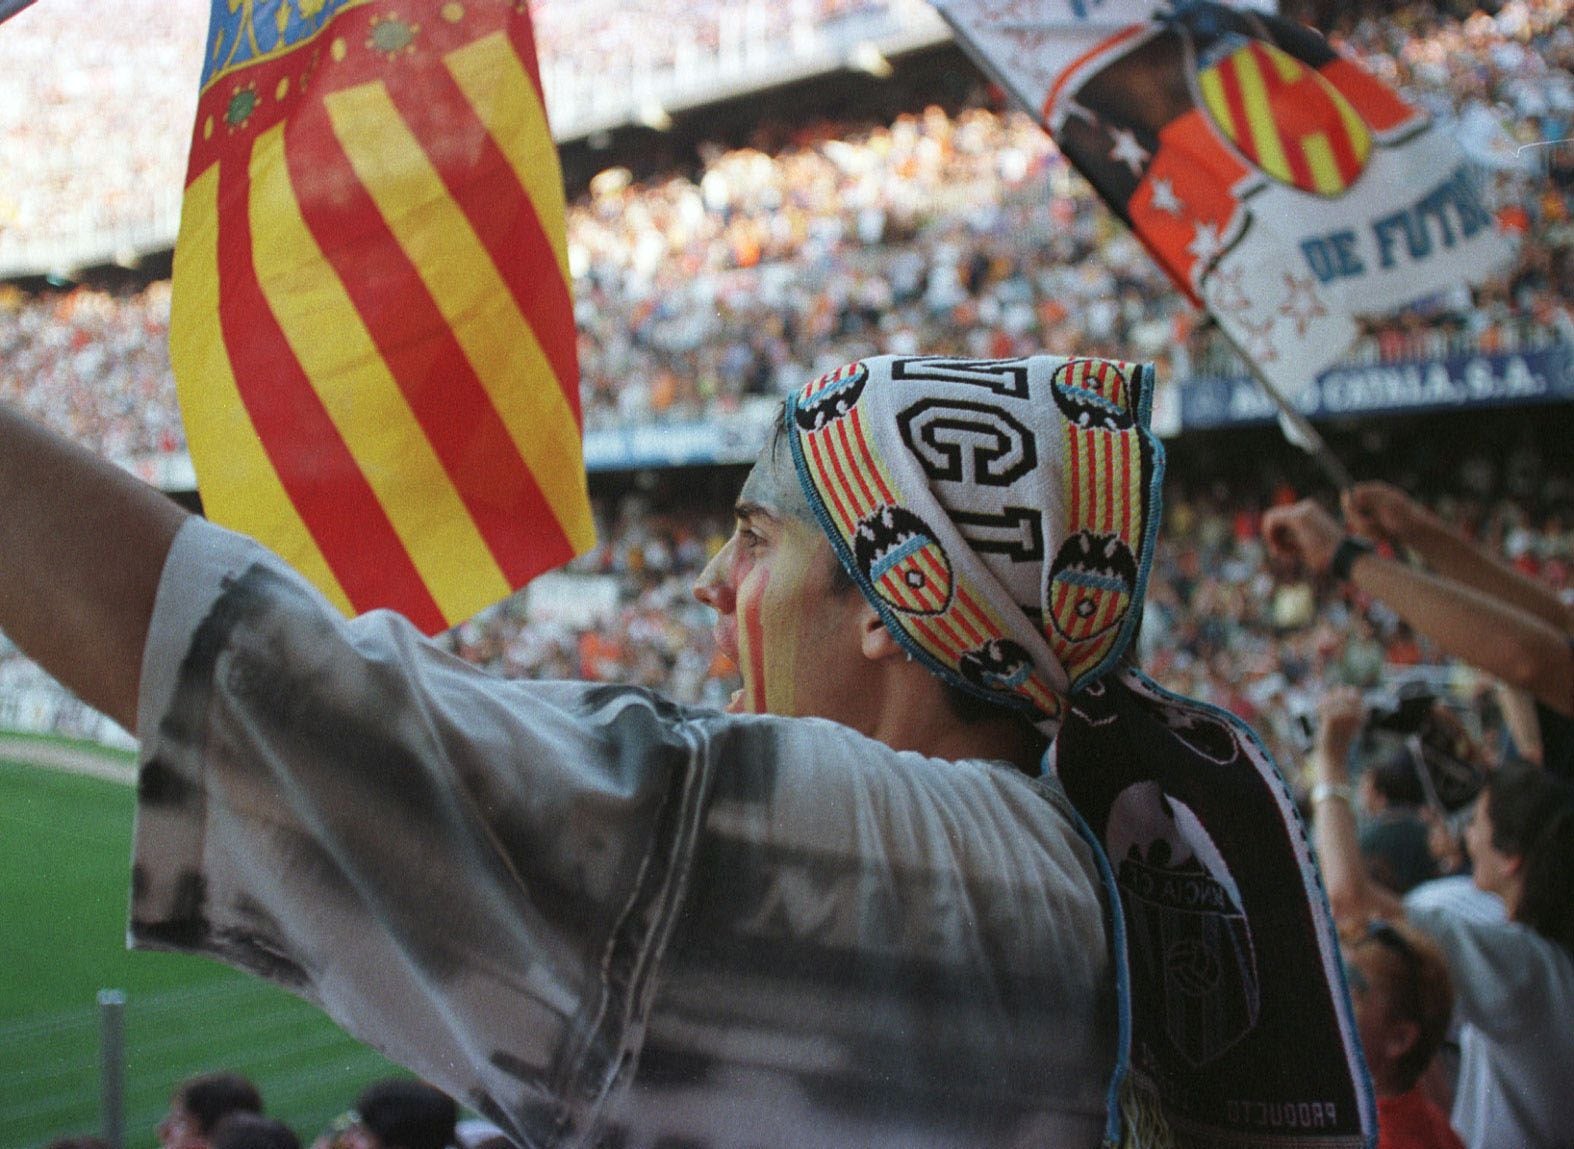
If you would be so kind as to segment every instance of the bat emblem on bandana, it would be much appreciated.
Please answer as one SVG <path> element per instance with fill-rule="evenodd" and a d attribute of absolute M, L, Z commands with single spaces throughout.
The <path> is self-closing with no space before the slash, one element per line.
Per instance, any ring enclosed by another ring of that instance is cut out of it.
<path fill-rule="evenodd" d="M 1070 536 L 1060 549 L 1049 571 L 1050 626 L 1047 634 L 1056 655 L 1072 680 L 1101 663 L 1114 643 L 1131 604 L 1138 577 L 1136 561 L 1129 546 L 1116 535 L 1083 531 Z"/>
<path fill-rule="evenodd" d="M 1017 693 L 1033 672 L 1031 657 L 1024 648 L 1009 639 L 995 638 L 963 654 L 958 663 L 958 671 L 966 681 L 989 691 L 1003 693 Z"/>
<path fill-rule="evenodd" d="M 1077 428 L 1125 432 L 1134 426 L 1135 420 L 1129 408 L 1129 395 L 1126 378 L 1120 367 L 1106 360 L 1092 359 L 1078 359 L 1066 363 L 1057 369 L 1052 378 L 1052 392 L 1056 403 L 1070 424 Z"/>
<path fill-rule="evenodd" d="M 886 505 L 859 522 L 853 537 L 854 558 L 862 574 L 881 599 L 903 614 L 932 615 L 942 613 L 950 603 L 955 582 L 951 563 L 929 527 L 916 515 L 902 507 Z"/>
<path fill-rule="evenodd" d="M 799 429 L 806 433 L 818 431 L 849 413 L 862 395 L 869 374 L 862 363 L 854 363 L 840 368 L 822 377 L 805 390 L 805 396 L 795 405 L 794 418 Z"/>

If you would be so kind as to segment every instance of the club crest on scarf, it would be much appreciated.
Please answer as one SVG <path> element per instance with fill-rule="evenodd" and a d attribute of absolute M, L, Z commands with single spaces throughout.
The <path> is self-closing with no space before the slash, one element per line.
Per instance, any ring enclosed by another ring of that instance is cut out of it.
<path fill-rule="evenodd" d="M 1063 665 L 1078 666 L 1099 662 L 1118 638 L 1118 627 L 1128 613 L 1139 574 L 1130 548 L 1117 535 L 1082 532 L 1072 535 L 1061 548 L 1051 568 L 1049 593 L 1050 607 L 1051 645 Z"/>
<path fill-rule="evenodd" d="M 877 606 L 899 641 L 940 675 L 975 694 L 1031 711 L 1047 731 L 1059 722 L 1065 695 L 1110 667 L 1131 631 L 1146 566 L 1156 449 L 1144 425 L 1143 367 L 1099 359 L 1038 356 L 1004 361 L 884 356 L 853 363 L 820 377 L 789 402 L 788 425 L 800 478 L 842 562 Z"/>
<path fill-rule="evenodd" d="M 1177 1051 L 1195 1068 L 1211 1063 L 1250 1032 L 1261 1008 L 1252 937 L 1241 906 L 1241 893 L 1218 848 L 1194 812 L 1151 781 L 1128 786 L 1115 800 L 1111 814 L 1111 859 L 1132 928 L 1144 934 L 1132 948 L 1151 967 L 1144 972 L 1147 984 L 1157 987 L 1164 1030 Z"/>
<path fill-rule="evenodd" d="M 949 606 L 952 598 L 953 578 L 949 559 L 929 529 L 918 516 L 899 506 L 885 505 L 859 523 L 854 538 L 854 555 L 860 571 L 886 603 L 905 614 L 938 615 Z"/>
<path fill-rule="evenodd" d="M 861 363 L 852 363 L 827 374 L 807 388 L 795 412 L 795 421 L 802 431 L 818 431 L 828 424 L 847 415 L 860 397 L 868 374 Z"/>

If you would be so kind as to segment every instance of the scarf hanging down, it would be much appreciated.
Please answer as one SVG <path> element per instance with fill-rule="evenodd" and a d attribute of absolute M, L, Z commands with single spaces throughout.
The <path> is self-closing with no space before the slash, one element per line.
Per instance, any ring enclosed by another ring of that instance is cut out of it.
<path fill-rule="evenodd" d="M 1166 692 L 1122 659 L 1137 627 L 1159 518 L 1163 450 L 1148 426 L 1153 383 L 1152 366 L 1089 358 L 960 359 L 883 356 L 847 365 L 812 382 L 787 402 L 786 424 L 800 481 L 840 561 L 904 647 L 946 682 L 1025 715 L 1053 740 L 1045 765 L 1057 775 L 1102 851 L 1121 913 L 1111 929 L 1120 953 L 1122 1054 L 1111 1085 L 1108 1142 L 1174 1146 L 1351 1149 L 1375 1141 L 1375 1114 L 1320 876 L 1287 786 L 1252 731 L 1224 711 Z"/>

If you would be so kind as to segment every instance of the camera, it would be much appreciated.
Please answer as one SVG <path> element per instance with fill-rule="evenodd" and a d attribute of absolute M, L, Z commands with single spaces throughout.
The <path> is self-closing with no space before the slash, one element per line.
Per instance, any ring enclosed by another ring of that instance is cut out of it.
<path fill-rule="evenodd" d="M 1438 697 L 1428 688 L 1411 686 L 1392 694 L 1377 692 L 1367 696 L 1366 729 L 1379 737 L 1399 738 L 1408 752 L 1430 804 L 1451 815 L 1473 801 L 1485 783 L 1485 771 L 1474 759 L 1472 740 L 1462 725 L 1441 711 Z"/>
<path fill-rule="evenodd" d="M 1437 697 L 1428 690 L 1402 690 L 1396 694 L 1378 692 L 1366 695 L 1367 716 L 1366 729 L 1404 735 L 1421 733 L 1433 720 Z"/>

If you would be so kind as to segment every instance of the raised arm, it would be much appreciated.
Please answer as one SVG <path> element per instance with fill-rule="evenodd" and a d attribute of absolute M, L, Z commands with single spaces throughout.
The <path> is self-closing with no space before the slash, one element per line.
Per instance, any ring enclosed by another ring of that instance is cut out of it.
<path fill-rule="evenodd" d="M 0 630 L 67 687 L 130 730 L 134 730 L 142 653 L 164 558 L 186 514 L 175 503 L 117 467 L 0 406 Z"/>
<path fill-rule="evenodd" d="M 1358 692 L 1346 686 L 1332 690 L 1320 703 L 1318 731 L 1312 757 L 1312 772 L 1315 782 L 1312 794 L 1314 840 L 1332 912 L 1339 923 L 1361 922 L 1376 916 L 1390 921 L 1403 916 L 1403 907 L 1396 895 L 1370 880 L 1361 854 L 1348 769 L 1348 755 L 1364 719 L 1364 708 Z"/>
<path fill-rule="evenodd" d="M 1395 486 L 1370 481 L 1354 486 L 1343 495 L 1343 507 L 1351 529 L 1371 539 L 1384 539 L 1408 547 L 1439 575 L 1467 586 L 1480 593 L 1534 615 L 1567 634 L 1574 630 L 1574 615 L 1550 589 L 1526 577 L 1462 535 Z"/>
<path fill-rule="evenodd" d="M 1560 713 L 1574 714 L 1574 655 L 1565 632 L 1515 603 L 1494 597 L 1461 583 L 1370 553 L 1357 555 L 1348 571 L 1350 583 L 1378 600 L 1446 652 L 1517 688 L 1525 690 Z M 1292 506 L 1272 510 L 1264 517 L 1263 530 L 1270 552 L 1320 574 L 1328 571 L 1344 533 L 1336 520 L 1314 501 L 1304 500 Z"/>

